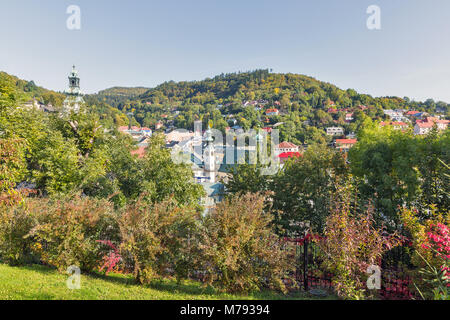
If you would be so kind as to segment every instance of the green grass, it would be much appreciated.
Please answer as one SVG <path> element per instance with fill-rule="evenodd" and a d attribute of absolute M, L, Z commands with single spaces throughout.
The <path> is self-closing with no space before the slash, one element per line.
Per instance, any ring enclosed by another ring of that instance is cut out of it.
<path fill-rule="evenodd" d="M 7 300 L 14 300 L 18 299 L 25 300 L 114 300 L 120 299 L 127 300 L 171 300 L 222 299 L 226 300 L 241 299 L 266 299 L 270 300 L 285 299 L 318 299 L 303 293 L 298 293 L 287 296 L 271 292 L 263 292 L 246 295 L 231 295 L 217 292 L 211 287 L 206 288 L 196 281 L 183 281 L 180 285 L 173 280 L 167 280 L 155 282 L 150 286 L 141 286 L 134 283 L 133 279 L 129 276 L 114 274 L 106 276 L 98 274 L 81 275 L 81 290 L 71 290 L 67 288 L 66 283 L 68 275 L 61 274 L 54 270 L 44 266 L 37 265 L 16 267 L 0 264 L 0 299 Z"/>

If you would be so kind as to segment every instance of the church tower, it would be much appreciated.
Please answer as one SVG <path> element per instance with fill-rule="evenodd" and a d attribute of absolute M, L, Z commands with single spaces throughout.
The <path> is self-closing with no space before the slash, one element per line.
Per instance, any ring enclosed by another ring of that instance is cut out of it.
<path fill-rule="evenodd" d="M 204 152 L 204 167 L 205 171 L 209 174 L 210 178 L 210 182 L 215 182 L 216 161 L 215 160 L 215 148 L 213 142 L 212 132 L 209 127 L 206 133 L 206 141 L 207 145 Z"/>
<path fill-rule="evenodd" d="M 80 109 L 80 107 L 84 102 L 82 93 L 80 89 L 80 78 L 78 77 L 78 73 L 74 65 L 68 78 L 69 80 L 69 87 L 64 93 L 66 94 L 66 98 L 64 102 L 64 112 L 67 113 L 71 111 L 78 113 Z"/>

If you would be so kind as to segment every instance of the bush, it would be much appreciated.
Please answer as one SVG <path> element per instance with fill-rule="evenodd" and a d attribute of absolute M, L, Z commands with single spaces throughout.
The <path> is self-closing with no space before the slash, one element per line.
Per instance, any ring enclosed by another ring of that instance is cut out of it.
<path fill-rule="evenodd" d="M 11 190 L 8 194 L 4 194 L 0 196 L 0 258 L 5 262 L 11 265 L 20 265 L 31 261 L 33 260 L 31 247 L 32 243 L 31 239 L 26 238 L 27 235 L 35 225 L 35 218 L 28 206 L 22 199 L 22 195 Z"/>
<path fill-rule="evenodd" d="M 450 279 L 449 261 L 450 259 L 450 236 L 449 221 L 450 217 L 447 212 L 441 214 L 436 212 L 436 210 L 433 206 L 430 211 L 430 216 L 426 219 L 421 219 L 417 210 L 411 210 L 404 208 L 400 211 L 400 216 L 404 227 L 412 238 L 412 243 L 414 250 L 414 254 L 412 260 L 413 264 L 419 269 L 413 273 L 414 281 L 414 285 L 424 299 L 447 299 Z"/>
<path fill-rule="evenodd" d="M 25 142 L 20 139 L 0 139 L 0 192 L 8 191 L 10 189 L 14 187 L 16 183 L 21 181 L 21 179 L 25 176 L 26 170 L 26 165 L 24 151 Z"/>
<path fill-rule="evenodd" d="M 325 254 L 325 264 L 327 268 L 333 275 L 333 285 L 336 290 L 338 295 L 346 299 L 362 299 L 370 297 L 371 293 L 366 288 L 366 281 L 368 277 L 367 271 L 369 266 L 373 265 L 380 266 L 383 253 L 398 245 L 401 242 L 394 236 L 386 236 L 384 228 L 375 228 L 375 223 L 371 207 L 364 213 L 358 214 L 349 202 L 337 203 L 335 211 L 327 218 L 325 230 L 325 237 L 318 242 L 321 249 Z"/>
<path fill-rule="evenodd" d="M 249 193 L 241 196 L 235 196 L 217 205 L 216 209 L 205 218 L 203 229 L 200 235 L 201 264 L 206 273 L 206 282 L 228 292 L 247 292 L 259 290 L 263 287 L 286 291 L 283 280 L 287 280 L 287 275 L 294 267 L 289 254 L 283 250 L 281 241 L 277 236 L 271 224 L 273 219 L 271 215 L 264 212 L 265 199 L 262 195 Z"/>
<path fill-rule="evenodd" d="M 34 208 L 39 209 L 36 214 L 38 222 L 28 235 L 34 239 L 33 249 L 40 257 L 43 262 L 53 266 L 64 272 L 69 266 L 74 265 L 85 271 L 92 271 L 99 266 L 104 255 L 104 249 L 96 240 L 118 240 L 118 228 L 112 205 L 106 201 L 76 196 L 70 200 L 28 199 L 31 204 L 37 203 Z"/>
<path fill-rule="evenodd" d="M 191 239 L 193 239 L 197 229 L 198 219 L 198 212 L 192 207 L 178 207 L 175 199 L 169 199 L 160 203 L 151 204 L 140 201 L 126 207 L 119 221 L 122 243 L 120 249 L 122 257 L 127 265 L 132 269 L 136 280 L 140 283 L 150 283 L 153 279 L 175 273 L 178 279 L 187 277 L 189 270 L 193 265 Z"/>

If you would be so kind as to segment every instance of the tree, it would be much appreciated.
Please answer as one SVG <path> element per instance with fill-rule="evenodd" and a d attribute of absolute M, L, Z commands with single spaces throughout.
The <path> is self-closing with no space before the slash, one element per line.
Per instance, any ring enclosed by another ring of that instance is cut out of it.
<path fill-rule="evenodd" d="M 191 168 L 184 164 L 177 164 L 172 161 L 170 151 L 165 146 L 164 138 L 160 135 L 154 135 L 151 139 L 146 151 L 146 156 L 140 163 L 142 177 L 142 181 L 140 184 L 141 192 L 148 194 L 145 196 L 153 202 L 159 202 L 171 196 L 181 204 L 186 204 L 197 205 L 201 197 L 204 196 L 204 191 L 201 185 L 197 184 L 192 181 L 193 174 Z"/>
<path fill-rule="evenodd" d="M 273 198 L 273 210 L 277 218 L 277 223 L 281 224 L 289 233 L 296 234 L 304 232 L 307 224 L 315 231 L 321 231 L 325 224 L 325 220 L 330 212 L 332 204 L 330 199 L 332 194 L 336 192 L 338 184 L 345 184 L 348 178 L 348 169 L 342 154 L 336 152 L 323 145 L 315 145 L 310 147 L 299 159 L 288 162 L 278 176 L 275 176 L 271 189 L 274 193 Z"/>
<path fill-rule="evenodd" d="M 268 191 L 269 185 L 269 181 L 267 176 L 261 174 L 261 168 L 262 168 L 260 164 L 250 164 L 246 163 L 244 164 L 240 164 L 230 168 L 230 171 L 228 179 L 225 183 L 225 188 L 229 194 L 236 194 L 255 193 Z"/>

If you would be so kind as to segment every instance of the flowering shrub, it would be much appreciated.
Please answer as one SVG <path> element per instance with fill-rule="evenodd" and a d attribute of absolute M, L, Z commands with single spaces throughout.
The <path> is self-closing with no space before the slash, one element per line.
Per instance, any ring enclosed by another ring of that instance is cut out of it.
<path fill-rule="evenodd" d="M 247 292 L 265 287 L 282 291 L 286 291 L 285 282 L 289 281 L 289 275 L 294 273 L 295 264 L 293 260 L 293 256 L 284 251 L 282 242 L 276 234 L 271 224 L 273 218 L 271 214 L 264 212 L 265 197 L 257 194 L 247 194 L 239 196 L 235 196 L 220 203 L 205 219 L 202 231 L 200 235 L 201 267 L 206 271 L 205 282 L 228 292 Z"/>
<path fill-rule="evenodd" d="M 104 252 L 95 240 L 103 238 L 117 239 L 118 230 L 112 205 L 106 201 L 79 197 L 77 196 L 70 200 L 64 199 L 54 201 L 46 199 L 29 199 L 28 202 L 34 206 L 34 212 L 38 221 L 35 227 L 30 231 L 29 236 L 34 239 L 32 247 L 35 253 L 39 255 L 42 262 L 56 267 L 61 271 L 65 271 L 69 266 L 74 265 L 85 271 L 92 271 L 99 265 Z"/>
<path fill-rule="evenodd" d="M 110 248 L 110 250 L 107 254 L 103 256 L 101 264 L 99 268 L 99 272 L 105 271 L 105 275 L 113 271 L 117 273 L 121 272 L 120 271 L 119 268 L 119 264 L 122 260 L 122 258 L 118 249 L 110 240 L 97 240 L 97 242 L 105 245 Z"/>
<path fill-rule="evenodd" d="M 450 278 L 449 262 L 450 256 L 450 236 L 448 214 L 444 215 L 436 213 L 432 207 L 431 214 L 431 218 L 423 220 L 419 219 L 418 215 L 416 210 L 401 209 L 400 215 L 404 226 L 413 239 L 413 245 L 415 252 L 413 259 L 413 263 L 421 269 L 415 274 L 415 284 L 420 294 L 426 299 L 437 299 L 443 296 L 448 296 L 448 289 Z"/>

